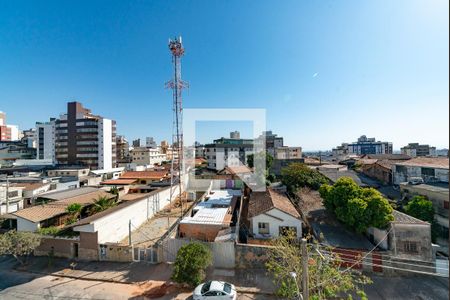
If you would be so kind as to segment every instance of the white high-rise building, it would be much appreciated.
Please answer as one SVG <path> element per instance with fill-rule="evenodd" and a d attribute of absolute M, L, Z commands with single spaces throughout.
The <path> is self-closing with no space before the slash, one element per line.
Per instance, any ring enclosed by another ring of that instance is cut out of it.
<path fill-rule="evenodd" d="M 51 160 L 53 164 L 56 162 L 55 153 L 55 119 L 51 119 L 47 122 L 36 122 L 36 130 L 35 134 L 37 154 L 36 157 L 40 160 L 44 159 L 47 160 Z"/>

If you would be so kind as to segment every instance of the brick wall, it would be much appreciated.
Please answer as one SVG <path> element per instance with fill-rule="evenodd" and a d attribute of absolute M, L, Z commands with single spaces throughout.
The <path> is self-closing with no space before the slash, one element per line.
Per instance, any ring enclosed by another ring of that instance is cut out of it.
<path fill-rule="evenodd" d="M 132 247 L 126 245 L 106 244 L 102 244 L 104 245 L 99 245 L 100 250 L 99 248 L 100 253 L 99 258 L 102 261 L 129 262 L 133 261 L 132 252 Z"/>
<path fill-rule="evenodd" d="M 225 228 L 221 225 L 212 225 L 206 224 L 204 225 L 196 224 L 180 223 L 178 228 L 179 236 L 183 238 L 190 238 L 197 239 L 203 241 L 214 241 L 219 231 Z"/>

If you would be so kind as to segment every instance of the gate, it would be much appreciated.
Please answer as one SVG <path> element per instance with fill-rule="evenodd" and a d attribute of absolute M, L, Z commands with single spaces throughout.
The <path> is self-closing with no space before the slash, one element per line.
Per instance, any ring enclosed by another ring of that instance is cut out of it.
<path fill-rule="evenodd" d="M 133 248 L 133 261 L 137 262 L 142 261 L 144 261 L 152 263 L 158 263 L 158 256 L 157 249 L 156 247 L 142 248 L 136 247 L 138 248 Z"/>

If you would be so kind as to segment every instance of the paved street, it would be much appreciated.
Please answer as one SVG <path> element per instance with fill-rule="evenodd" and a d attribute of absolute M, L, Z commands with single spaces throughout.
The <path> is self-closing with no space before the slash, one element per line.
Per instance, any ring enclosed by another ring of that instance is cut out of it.
<path fill-rule="evenodd" d="M 170 282 L 171 266 L 163 264 L 154 265 L 143 263 L 104 263 L 100 262 L 80 263 L 75 271 L 65 268 L 64 260 L 55 260 L 54 267 L 48 268 L 47 260 L 42 258 L 30 260 L 29 270 L 36 273 L 20 271 L 13 269 L 17 265 L 14 259 L 2 257 L 0 261 L 0 299 L 151 299 L 160 299 L 164 300 L 175 299 L 181 300 L 190 299 L 191 289 L 184 290 Z M 374 283 L 365 287 L 369 299 L 375 299 L 388 300 L 392 299 L 405 300 L 415 299 L 422 300 L 448 300 L 448 279 L 422 275 L 407 277 L 391 277 L 371 276 Z M 239 294 L 239 299 L 275 299 L 276 297 L 263 294 L 255 294 L 255 292 L 269 292 L 274 290 L 270 279 L 263 270 L 235 270 L 213 269 L 208 272 L 208 279 L 225 280 L 235 284 L 239 291 L 248 292 Z M 69 276 L 77 278 L 69 278 L 60 276 Z"/>

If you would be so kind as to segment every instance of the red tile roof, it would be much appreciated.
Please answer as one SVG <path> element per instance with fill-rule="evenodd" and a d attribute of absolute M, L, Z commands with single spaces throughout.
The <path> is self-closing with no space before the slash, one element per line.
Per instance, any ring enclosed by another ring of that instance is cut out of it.
<path fill-rule="evenodd" d="M 300 219 L 300 215 L 296 209 L 287 196 L 283 193 L 278 192 L 271 189 L 266 190 L 268 191 L 262 192 L 253 192 L 250 197 L 248 212 L 248 217 L 251 218 L 269 211 L 275 208 L 292 216 Z"/>
<path fill-rule="evenodd" d="M 136 179 L 115 179 L 113 180 L 109 180 L 103 181 L 99 184 L 106 185 L 126 185 L 135 183 L 138 180 Z"/>
<path fill-rule="evenodd" d="M 121 175 L 120 179 L 162 179 L 168 176 L 168 172 L 166 171 L 128 171 Z"/>
<path fill-rule="evenodd" d="M 449 169 L 449 158 L 445 157 L 417 157 L 412 159 L 398 163 L 395 165 L 410 166 L 427 167 L 434 168 Z"/>

